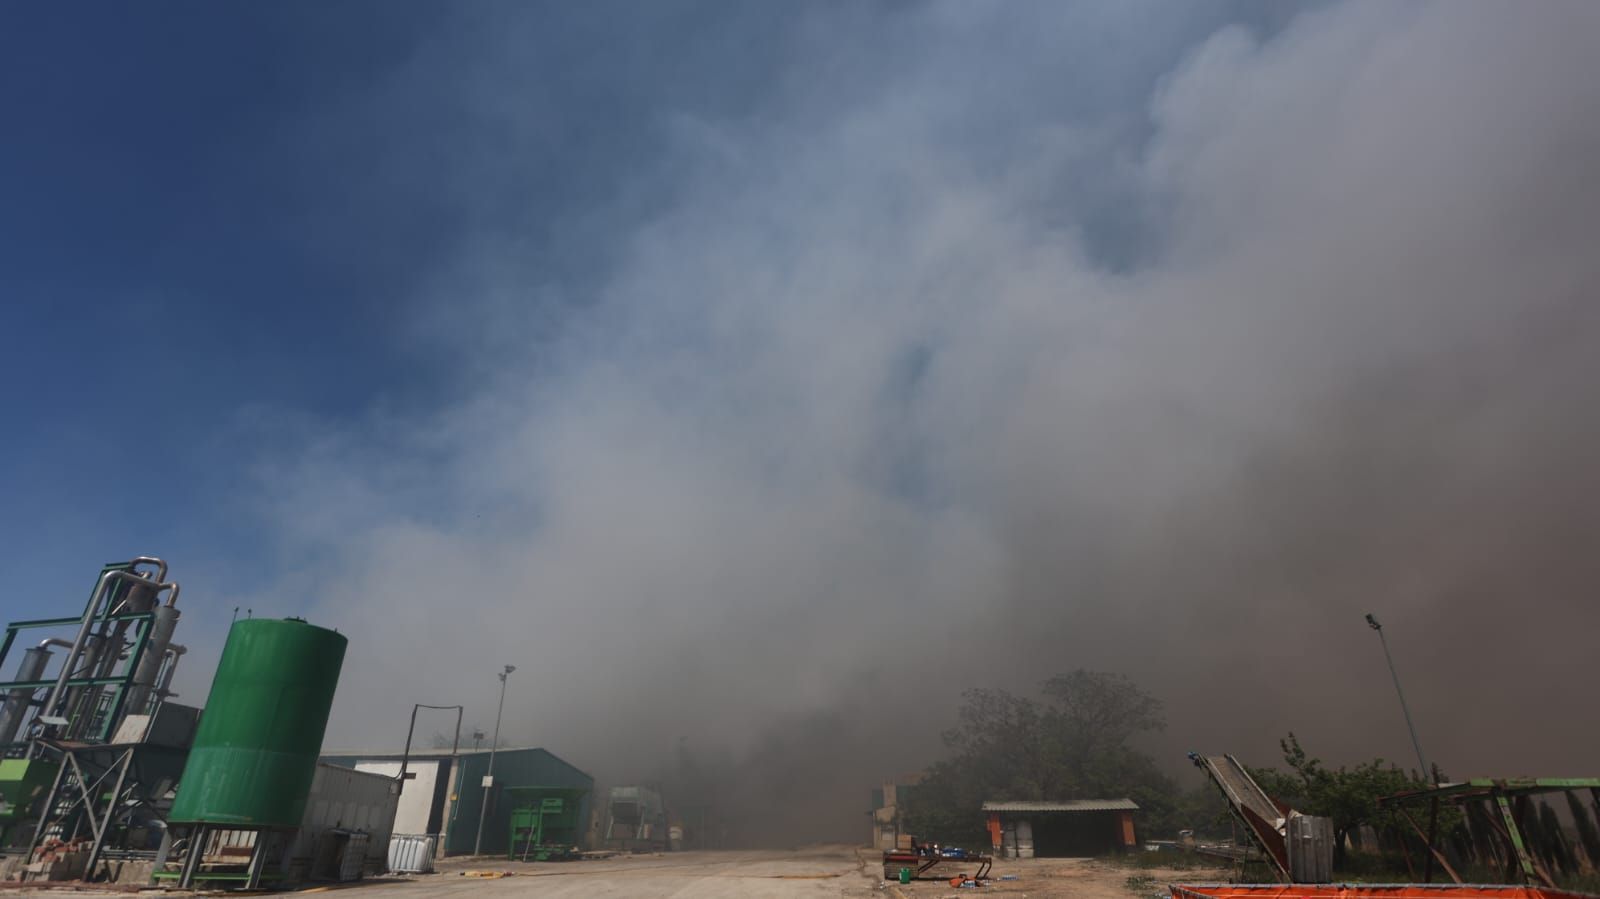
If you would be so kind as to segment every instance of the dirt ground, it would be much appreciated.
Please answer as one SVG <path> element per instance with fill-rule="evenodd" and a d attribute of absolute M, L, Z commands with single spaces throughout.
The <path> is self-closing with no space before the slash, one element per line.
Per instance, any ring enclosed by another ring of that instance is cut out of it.
<path fill-rule="evenodd" d="M 1225 871 L 1132 868 L 1089 859 L 1038 859 L 997 861 L 988 884 L 980 889 L 956 889 L 946 881 L 919 881 L 905 885 L 883 881 L 881 855 L 871 850 L 846 846 L 820 846 L 788 851 L 696 852 L 627 856 L 577 862 L 521 864 L 500 859 L 448 860 L 437 874 L 377 879 L 355 884 L 322 886 L 283 895 L 341 893 L 340 899 L 427 899 L 434 896 L 462 899 L 606 899 L 819 899 L 823 897 L 919 899 L 992 895 L 1014 897 L 1093 899 L 1154 899 L 1169 882 L 1201 882 L 1225 879 Z M 0 895 L 82 896 L 115 894 L 52 890 L 0 890 Z M 147 892 L 146 896 L 186 894 Z"/>
<path fill-rule="evenodd" d="M 1173 882 L 1213 882 L 1227 880 L 1227 869 L 1156 869 L 1136 868 L 1093 859 L 1023 859 L 997 861 L 990 874 L 991 880 L 981 889 L 953 889 L 948 882 L 917 881 L 907 885 L 888 884 L 884 890 L 896 898 L 986 896 L 1030 897 L 1037 899 L 1148 899 L 1167 895 L 1166 885 Z M 1015 876 L 1016 880 L 1002 880 L 1006 875 Z"/>
<path fill-rule="evenodd" d="M 492 899 L 610 897 L 725 899 L 771 899 L 880 896 L 881 862 L 868 878 L 868 853 L 844 846 L 821 846 L 790 851 L 690 852 L 627 856 L 572 862 L 523 864 L 501 860 L 481 863 L 452 860 L 442 865 L 440 872 L 402 883 L 370 884 L 350 893 L 343 899 L 422 899 L 433 896 Z M 506 872 L 509 876 L 494 878 L 469 876 L 465 873 Z"/>
<path fill-rule="evenodd" d="M 790 897 L 829 897 L 911 899 L 996 895 L 1014 897 L 1093 899 L 1146 899 L 1165 894 L 1166 883 L 1215 881 L 1226 878 L 1226 871 L 1133 868 L 1090 859 L 1038 859 L 997 861 L 988 884 L 980 889 L 953 889 L 947 881 L 918 881 L 905 885 L 883 881 L 881 855 L 871 850 L 844 846 L 823 846 L 792 851 L 704 852 L 622 857 L 597 861 L 490 866 L 516 873 L 498 881 L 463 877 L 460 871 L 472 863 L 450 862 L 445 872 L 402 885 L 364 887 L 347 899 L 415 899 L 425 896 L 476 897 L 618 897 L 703 899 L 786 899 Z"/>

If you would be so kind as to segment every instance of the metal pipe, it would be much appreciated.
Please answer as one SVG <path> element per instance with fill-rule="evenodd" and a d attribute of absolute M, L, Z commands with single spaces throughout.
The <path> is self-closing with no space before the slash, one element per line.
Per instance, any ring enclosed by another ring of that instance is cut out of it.
<path fill-rule="evenodd" d="M 122 599 L 112 610 L 110 614 L 117 615 L 126 612 L 141 612 L 148 611 L 149 607 L 153 605 L 156 592 L 154 588 L 158 582 L 151 581 L 147 578 L 136 574 L 129 579 L 132 583 L 124 594 Z"/>
<path fill-rule="evenodd" d="M 41 717 L 52 715 L 57 701 L 69 676 L 72 664 L 86 639 L 94 617 L 108 584 L 112 581 L 111 575 L 121 572 L 102 572 L 83 617 L 80 627 L 67 655 L 57 682 L 52 688 L 40 713 Z"/>
<path fill-rule="evenodd" d="M 125 714 L 144 714 L 151 694 L 157 685 L 166 654 L 180 616 L 179 610 L 169 605 L 157 607 L 152 610 L 152 618 L 143 653 L 134 669 L 129 691 L 123 707 Z"/>
<path fill-rule="evenodd" d="M 172 644 L 167 647 L 165 655 L 169 661 L 167 661 L 157 687 L 156 692 L 157 697 L 162 701 L 173 695 L 170 688 L 179 658 L 188 651 L 184 645 Z"/>
<path fill-rule="evenodd" d="M 120 604 L 113 610 L 112 615 L 126 610 L 134 612 L 148 612 L 154 605 L 153 598 L 163 592 L 169 592 L 167 606 L 174 606 L 181 586 L 175 582 L 152 582 L 145 578 L 136 575 L 137 585 L 131 588 Z"/>
<path fill-rule="evenodd" d="M 131 581 L 138 585 L 152 586 L 157 594 L 176 585 L 158 583 L 138 573 L 126 570 L 116 570 L 102 573 L 61 671 L 41 711 L 41 717 L 53 717 L 73 668 L 87 639 L 95 617 L 113 582 L 119 580 Z M 164 561 L 151 557 L 140 557 L 129 564 L 153 563 L 158 565 L 160 573 L 163 577 L 166 569 Z"/>
<path fill-rule="evenodd" d="M 86 722 L 78 719 L 80 715 L 91 702 L 85 702 L 88 698 L 103 693 L 104 688 L 95 686 L 73 686 L 69 684 L 58 704 L 60 711 L 58 717 L 68 722 L 54 735 L 59 738 L 72 739 L 80 732 Z M 105 633 L 91 632 L 77 657 L 78 661 L 74 673 L 78 678 L 97 678 L 103 676 L 100 670 L 106 655 L 114 652 L 112 641 Z M 71 656 L 63 663 L 63 670 L 67 669 L 71 662 Z M 113 653 L 112 662 L 116 659 Z"/>
<path fill-rule="evenodd" d="M 144 629 L 144 650 L 137 668 L 129 667 L 129 689 L 123 700 L 114 704 L 114 719 L 105 723 L 108 732 L 116 727 L 127 713 L 142 713 L 159 668 L 165 644 L 170 640 L 179 613 L 175 607 L 155 605 L 160 593 L 179 588 L 176 583 L 155 583 L 142 576 L 134 578 L 113 613 L 152 614 L 150 622 Z M 126 636 L 132 625 L 128 620 L 111 623 L 96 660 L 88 661 L 89 653 L 85 652 L 85 663 L 77 670 L 97 679 L 110 678 L 121 660 L 129 658 Z M 104 688 L 82 688 L 69 691 L 66 717 L 94 710 L 93 702 L 108 691 Z M 67 736 L 82 736 L 82 729 L 92 721 L 88 715 L 72 721 Z M 92 698 L 89 704 L 82 702 L 85 694 Z"/>
<path fill-rule="evenodd" d="M 129 567 L 134 568 L 142 564 L 155 564 L 157 567 L 157 573 L 155 579 L 158 582 L 164 581 L 168 570 L 167 562 L 159 558 L 147 556 L 139 556 L 129 561 Z"/>
<path fill-rule="evenodd" d="M 9 691 L 0 712 L 0 743 L 11 743 L 20 729 L 36 690 L 27 688 L 15 688 Z M 47 644 L 54 643 L 70 645 L 66 641 L 51 639 L 37 647 L 26 649 L 15 679 L 21 683 L 40 680 L 51 656 Z"/>

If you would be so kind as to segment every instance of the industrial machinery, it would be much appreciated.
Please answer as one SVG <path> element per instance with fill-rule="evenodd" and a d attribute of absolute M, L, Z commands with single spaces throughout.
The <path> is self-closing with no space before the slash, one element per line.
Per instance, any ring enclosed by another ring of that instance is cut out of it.
<path fill-rule="evenodd" d="M 173 702 L 173 674 L 186 649 L 174 642 L 180 591 L 161 558 L 140 557 L 103 566 L 81 615 L 12 622 L 0 642 L 0 670 L 17 672 L 0 685 L 0 880 L 179 881 L 186 887 L 198 880 L 258 884 L 268 863 L 294 877 L 294 861 L 318 862 L 332 846 L 342 872 L 367 864 L 365 846 L 386 850 L 400 791 L 396 779 L 319 765 L 317 761 L 346 647 L 346 637 L 296 619 L 235 621 L 222 656 L 206 712 Z"/>
<path fill-rule="evenodd" d="M 345 636 L 292 618 L 238 620 L 230 631 L 207 702 L 207 711 L 196 735 L 169 818 L 172 828 L 186 832 L 180 846 L 169 829 L 157 859 L 156 879 L 175 879 L 186 889 L 197 880 L 241 882 L 252 890 L 261 882 L 268 858 L 283 848 L 302 821 L 347 644 Z"/>
<path fill-rule="evenodd" d="M 0 671 L 18 656 L 14 678 L 0 683 L 0 836 L 14 874 L 48 879 L 96 875 L 102 863 L 153 855 L 146 844 L 159 836 L 165 809 L 199 710 L 170 703 L 172 678 L 185 648 L 171 641 L 179 618 L 179 584 L 167 580 L 168 564 L 152 556 L 104 565 L 80 616 L 10 622 L 0 643 Z"/>
<path fill-rule="evenodd" d="M 1326 883 L 1332 880 L 1333 833 L 1331 821 L 1326 818 L 1304 815 L 1266 793 L 1238 760 L 1232 755 L 1204 756 L 1191 752 L 1188 757 L 1198 767 L 1205 771 L 1222 793 L 1232 813 L 1244 826 L 1245 831 L 1284 880 L 1293 883 Z"/>
<path fill-rule="evenodd" d="M 588 791 L 581 788 L 571 788 L 534 786 L 508 788 L 513 806 L 510 815 L 510 839 L 508 845 L 508 858 L 526 861 L 564 860 L 578 857 L 582 831 L 582 801 Z"/>
<path fill-rule="evenodd" d="M 171 642 L 178 619 L 179 584 L 166 581 L 167 563 L 154 557 L 139 557 L 127 562 L 107 564 L 101 571 L 82 616 L 9 623 L 0 651 L 2 667 L 24 632 L 52 631 L 77 626 L 72 639 L 48 635 L 35 646 L 24 648 L 15 679 L 0 683 L 6 697 L 0 709 L 0 743 L 7 744 L 7 758 L 38 757 L 29 744 L 39 738 L 55 741 L 110 742 L 127 714 L 147 714 L 169 695 L 172 676 L 184 648 Z M 65 650 L 61 664 L 51 669 L 55 649 Z"/>
<path fill-rule="evenodd" d="M 668 832 L 665 808 L 661 796 L 657 791 L 645 786 L 620 786 L 611 788 L 609 795 L 607 825 L 604 838 L 607 848 L 625 851 L 660 851 L 668 848 Z"/>

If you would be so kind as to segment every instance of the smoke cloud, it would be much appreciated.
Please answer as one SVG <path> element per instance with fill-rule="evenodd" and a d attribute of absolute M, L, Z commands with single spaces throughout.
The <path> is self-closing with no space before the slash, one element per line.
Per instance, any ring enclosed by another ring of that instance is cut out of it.
<path fill-rule="evenodd" d="M 467 702 L 469 723 L 492 724 L 498 665 L 515 664 L 506 703 L 506 742 L 545 746 L 610 783 L 656 777 L 682 750 L 715 767 L 747 814 L 746 842 L 863 837 L 867 787 L 933 760 L 965 686 L 1029 690 L 1047 675 L 1083 666 L 1126 673 L 1166 701 L 1171 726 L 1152 752 L 1231 751 L 1265 764 L 1288 729 L 1330 761 L 1411 756 L 1380 650 L 1361 613 L 1383 618 L 1428 752 L 1452 775 L 1592 774 L 1588 679 L 1600 579 L 1600 419 L 1592 405 L 1599 359 L 1600 83 L 1593 75 L 1600 6 L 1452 3 L 1317 5 L 1274 22 L 1227 25 L 1226 10 L 955 3 L 877 10 L 812 6 L 759 47 L 698 57 L 727 95 L 714 113 L 672 96 L 648 97 L 649 151 L 611 148 L 623 174 L 554 225 L 521 204 L 519 160 L 565 126 L 536 95 L 515 51 L 532 11 L 448 30 L 392 83 L 347 99 L 376 118 L 453 60 L 463 69 L 429 88 L 460 100 L 475 153 L 438 176 L 472 213 L 434 277 L 396 307 L 416 351 L 452 359 L 458 376 L 440 409 L 379 408 L 358 422 L 282 421 L 298 448 L 262 455 L 259 505 L 294 573 L 263 592 L 308 595 L 307 617 L 353 635 L 328 742 L 341 747 L 395 747 L 412 702 Z"/>

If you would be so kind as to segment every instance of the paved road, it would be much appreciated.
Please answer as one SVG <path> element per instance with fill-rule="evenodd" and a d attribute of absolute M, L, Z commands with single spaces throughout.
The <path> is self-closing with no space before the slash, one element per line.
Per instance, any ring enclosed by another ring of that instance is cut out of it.
<path fill-rule="evenodd" d="M 690 852 L 561 863 L 526 864 L 499 862 L 477 865 L 477 870 L 511 871 L 511 877 L 488 879 L 462 875 L 460 865 L 453 863 L 448 871 L 400 882 L 372 883 L 340 889 L 341 899 L 422 899 L 426 897 L 481 897 L 485 899 L 511 899 L 515 897 L 626 897 L 630 899 L 734 899 L 788 899 L 792 897 L 863 897 L 876 894 L 881 872 L 852 847 L 812 847 L 796 851 Z"/>

